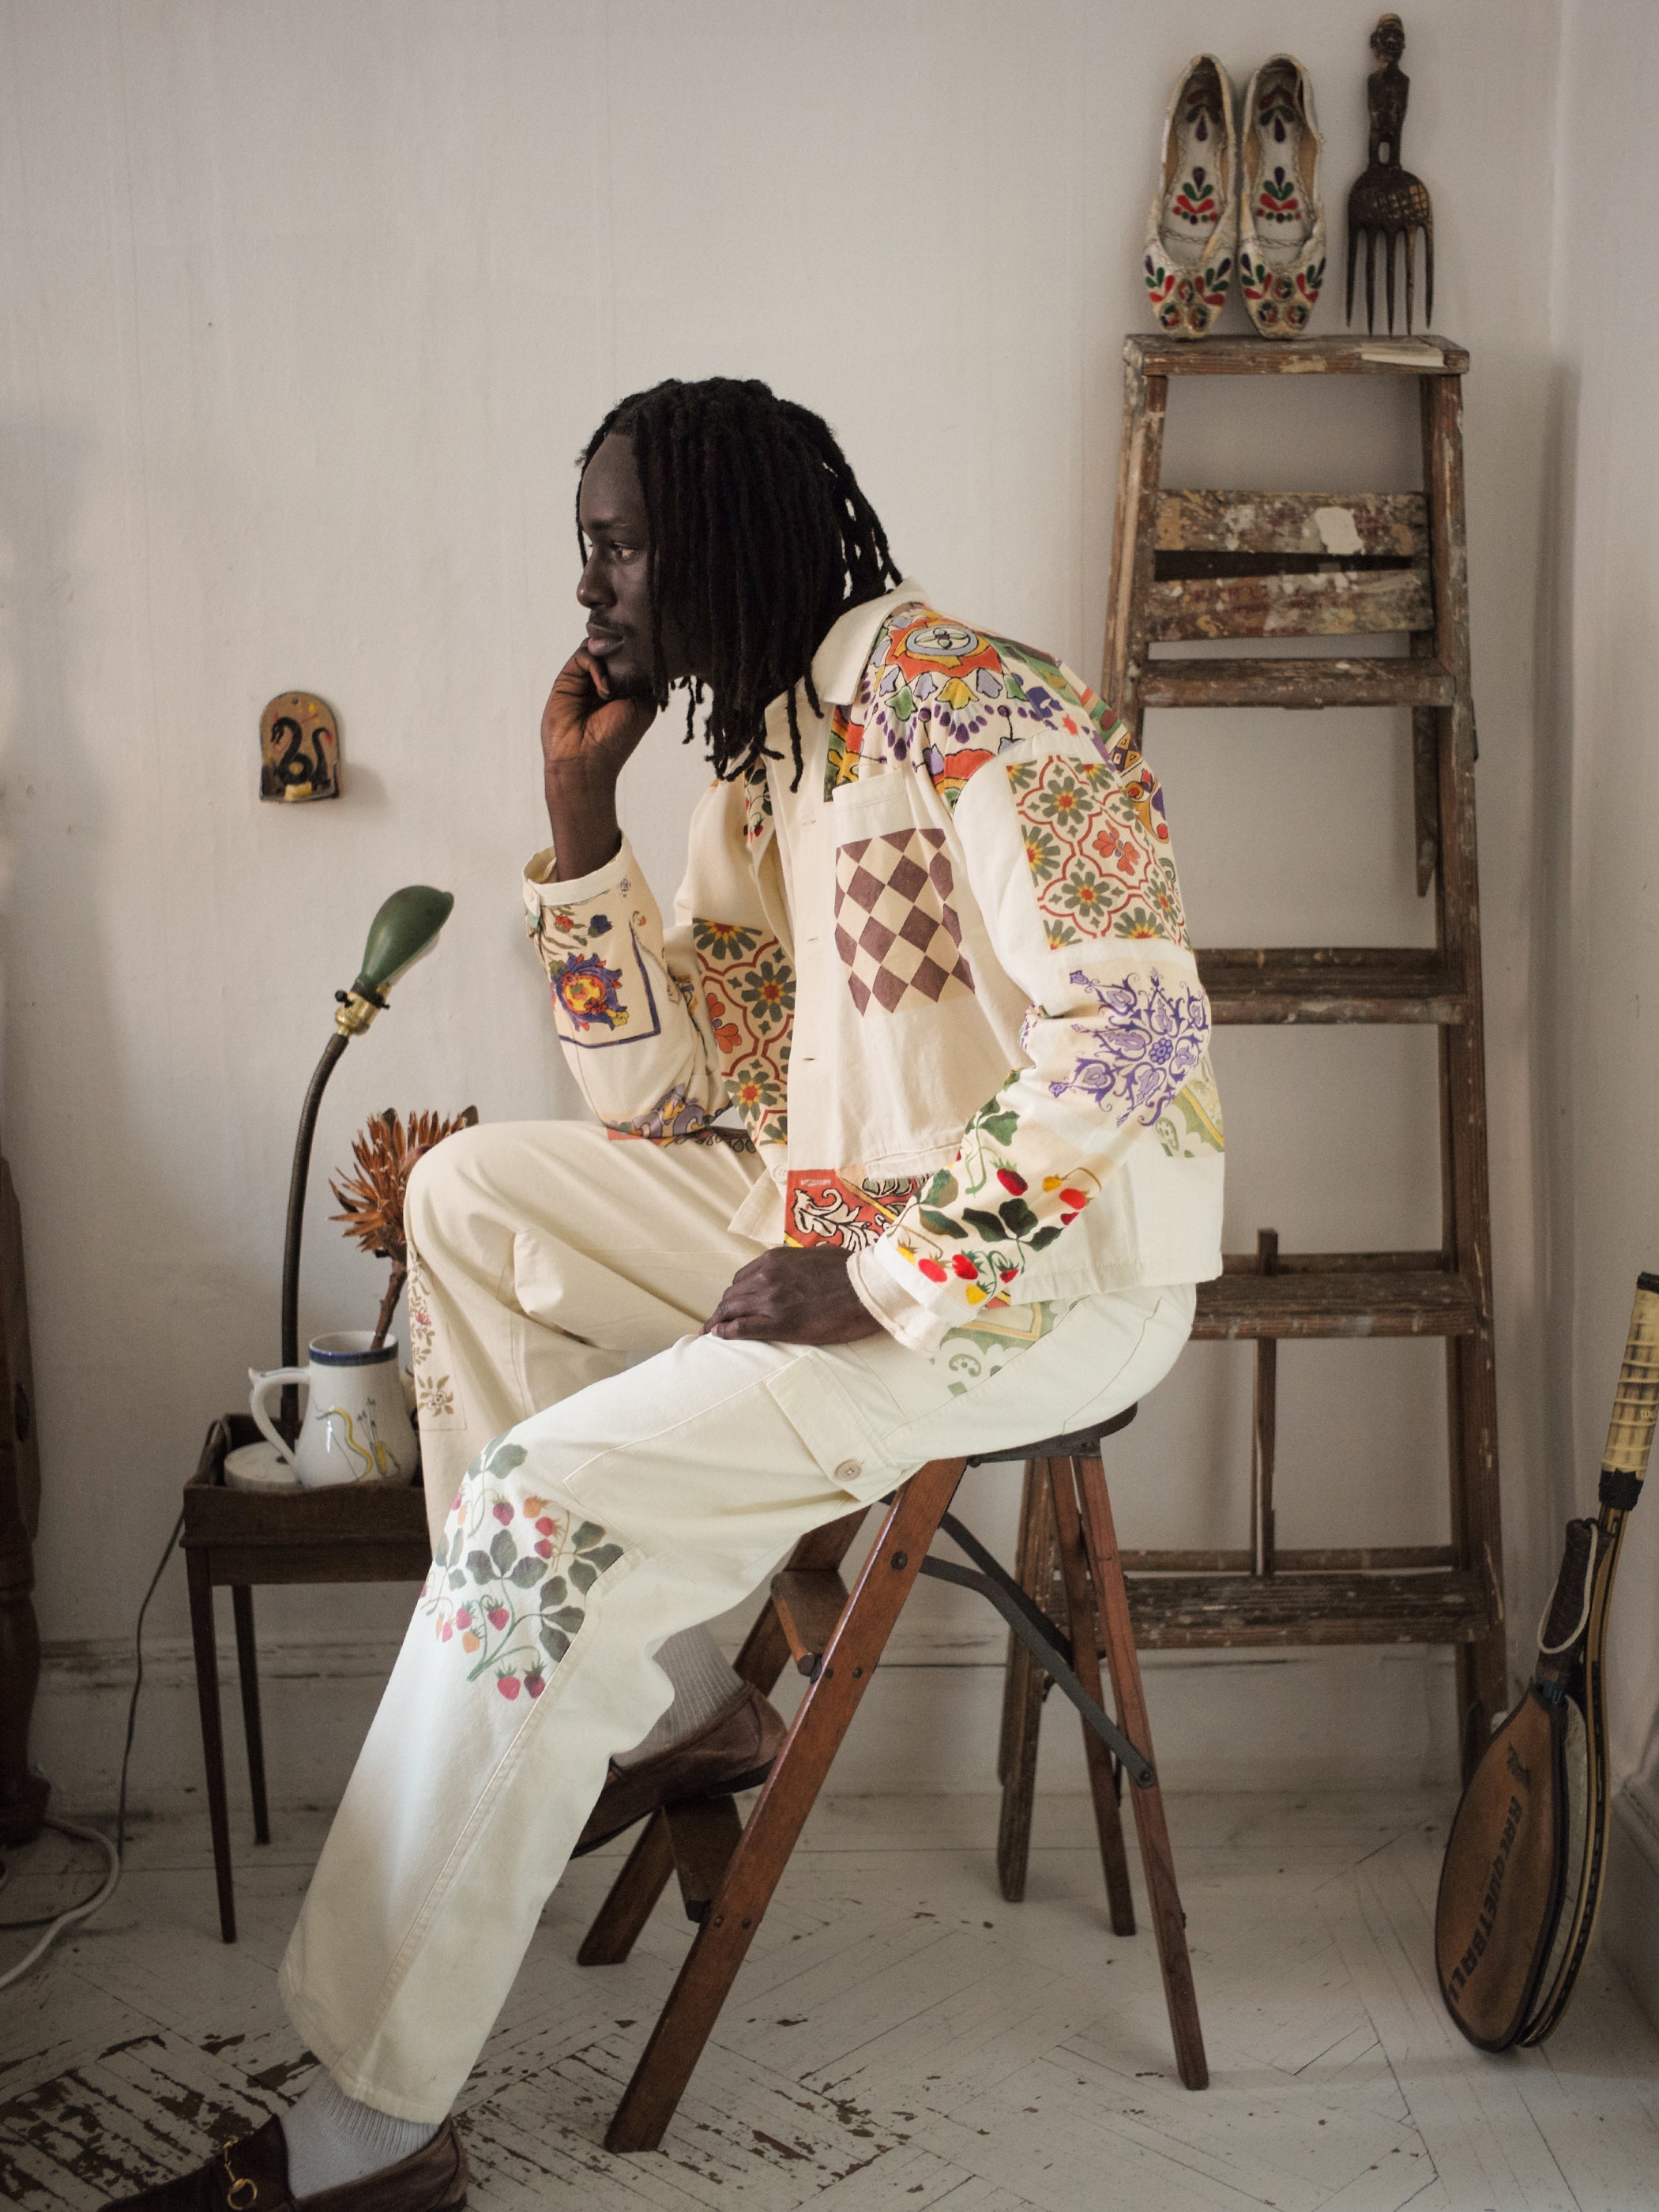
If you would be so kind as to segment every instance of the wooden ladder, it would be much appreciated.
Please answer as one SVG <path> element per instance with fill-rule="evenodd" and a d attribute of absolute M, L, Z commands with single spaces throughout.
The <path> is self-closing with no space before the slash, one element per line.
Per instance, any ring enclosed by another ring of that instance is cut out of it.
<path fill-rule="evenodd" d="M 1102 691 L 1138 740 L 1146 708 L 1407 707 L 1412 710 L 1419 896 L 1435 890 L 1435 946 L 1200 950 L 1198 963 L 1217 1024 L 1432 1024 L 1438 1039 L 1443 1240 L 1437 1252 L 1281 1254 L 1271 1230 L 1200 1291 L 1194 1337 L 1256 1343 L 1250 1547 L 1124 1553 L 1139 1648 L 1398 1643 L 1454 1644 L 1466 1772 L 1506 1700 L 1491 1280 L 1489 1206 L 1462 432 L 1463 349 L 1433 337 L 1401 349 L 1346 336 L 1285 344 L 1231 337 L 1184 344 L 1139 334 L 1127 339 L 1125 410 Z M 1278 1340 L 1361 1336 L 1439 1336 L 1446 1341 L 1451 1541 L 1445 1547 L 1281 1550 L 1274 1543 L 1273 1476 Z M 1170 379 L 1265 374 L 1415 377 L 1420 404 L 1424 489 L 1367 495 L 1164 489 L 1159 478 Z M 1005 1685 L 1001 1864 L 1006 1894 L 1022 1893 L 1042 1683 L 1025 1653 L 1012 1651 Z M 1405 634 L 1407 653 L 1364 658 L 1152 658 L 1150 647 L 1200 640 Z M 1027 1469 L 1019 1579 L 1046 1607 L 1061 1602 L 1047 1488 Z"/>

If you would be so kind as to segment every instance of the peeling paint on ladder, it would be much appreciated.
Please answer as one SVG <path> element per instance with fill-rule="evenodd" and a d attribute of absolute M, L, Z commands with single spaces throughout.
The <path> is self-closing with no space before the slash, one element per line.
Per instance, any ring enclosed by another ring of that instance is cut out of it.
<path fill-rule="evenodd" d="M 1331 555 L 1358 555 L 1363 552 L 1364 547 L 1353 515 L 1346 507 L 1335 505 L 1322 507 L 1314 510 L 1313 520 L 1325 550 Z"/>

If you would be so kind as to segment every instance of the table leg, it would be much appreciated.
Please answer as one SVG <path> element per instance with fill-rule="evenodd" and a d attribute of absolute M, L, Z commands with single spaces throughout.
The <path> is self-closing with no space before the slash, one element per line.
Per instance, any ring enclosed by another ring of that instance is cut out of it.
<path fill-rule="evenodd" d="M 269 1844 L 270 1831 L 252 1589 L 245 1585 L 232 1585 L 232 1594 L 246 1746 L 248 1764 L 256 1844 Z"/>
<path fill-rule="evenodd" d="M 222 1940 L 228 1944 L 236 1942 L 236 1930 L 223 1741 L 220 1704 L 212 1589 L 207 1557 L 199 1547 L 186 1549 L 186 1569 L 210 1814 Z"/>

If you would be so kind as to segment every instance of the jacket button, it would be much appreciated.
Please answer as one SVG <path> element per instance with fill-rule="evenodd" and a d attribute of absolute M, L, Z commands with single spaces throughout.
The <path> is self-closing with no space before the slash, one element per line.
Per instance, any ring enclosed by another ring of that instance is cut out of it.
<path fill-rule="evenodd" d="M 840 1463 L 835 1470 L 836 1480 L 843 1482 L 855 1480 L 860 1477 L 862 1471 L 861 1463 L 856 1461 L 848 1460 Z"/>

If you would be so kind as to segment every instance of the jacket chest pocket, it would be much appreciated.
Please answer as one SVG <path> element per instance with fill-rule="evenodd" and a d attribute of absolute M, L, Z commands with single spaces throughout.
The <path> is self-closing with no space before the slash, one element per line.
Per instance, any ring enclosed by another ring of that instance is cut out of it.
<path fill-rule="evenodd" d="M 866 784 L 838 795 L 830 808 L 832 935 L 842 986 L 861 1021 L 876 1021 L 975 992 L 973 970 L 964 949 L 956 864 L 946 830 L 915 804 L 922 795 L 913 790 L 872 793 Z"/>

